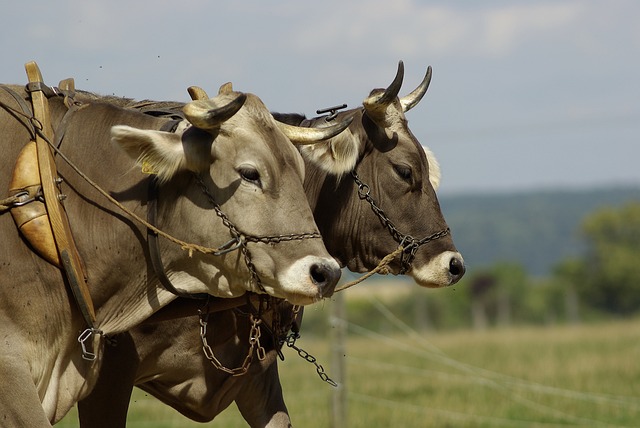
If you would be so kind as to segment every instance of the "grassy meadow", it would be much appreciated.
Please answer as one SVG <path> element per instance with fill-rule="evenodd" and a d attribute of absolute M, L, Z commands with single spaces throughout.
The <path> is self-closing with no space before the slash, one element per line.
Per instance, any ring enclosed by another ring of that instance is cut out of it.
<path fill-rule="evenodd" d="M 347 379 L 344 384 L 349 428 L 398 427 L 560 427 L 575 426 L 606 427 L 640 427 L 640 319 L 572 326 L 502 328 L 478 332 L 470 331 L 416 333 L 389 313 L 384 314 L 395 327 L 383 333 L 371 331 L 361 326 L 348 324 L 349 337 L 346 346 L 345 358 Z M 337 390 L 320 380 L 313 365 L 300 358 L 290 349 L 285 349 L 286 360 L 279 365 L 286 400 L 294 425 L 307 428 L 331 426 L 331 396 Z M 132 400 L 128 422 L 128 428 L 157 427 L 161 428 L 200 427 L 204 425 L 189 421 L 172 409 L 161 404 L 137 389 Z M 325 338 L 302 337 L 297 344 L 316 357 L 331 377 L 329 343 Z M 247 427 L 233 405 L 208 425 L 224 427 Z M 75 410 L 56 426 L 73 427 L 78 426 Z"/>

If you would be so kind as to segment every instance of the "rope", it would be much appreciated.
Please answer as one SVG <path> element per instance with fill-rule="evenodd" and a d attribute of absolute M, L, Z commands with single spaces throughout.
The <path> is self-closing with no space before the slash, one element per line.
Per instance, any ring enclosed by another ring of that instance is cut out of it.
<path fill-rule="evenodd" d="M 19 202 L 19 198 L 14 195 L 9 197 L 5 199 L 0 200 L 0 213 L 3 212 L 10 210 L 16 202 Z"/>
<path fill-rule="evenodd" d="M 344 284 L 339 287 L 336 287 L 335 292 L 342 291 L 355 285 L 367 279 L 371 276 L 379 272 L 381 275 L 385 275 L 389 273 L 389 271 L 387 267 L 391 262 L 396 257 L 404 251 L 404 247 L 399 246 L 396 250 L 384 257 L 374 269 L 368 272 L 359 278 L 353 281 Z"/>
<path fill-rule="evenodd" d="M 55 152 L 82 178 L 98 192 L 128 215 L 157 234 L 176 244 L 189 253 L 190 258 L 195 250 L 204 254 L 209 254 L 218 253 L 226 248 L 214 248 L 202 246 L 198 244 L 190 243 L 181 240 L 159 229 L 134 213 L 110 195 L 84 173 L 47 139 L 46 141 Z M 359 278 L 336 288 L 335 292 L 343 291 L 367 279 L 377 273 L 385 275 L 389 273 L 387 266 L 399 255 L 404 251 L 404 246 L 399 246 L 396 250 L 384 257 L 374 269 L 368 272 Z"/>
<path fill-rule="evenodd" d="M 99 193 L 133 219 L 154 232 L 158 235 L 180 246 L 184 250 L 188 252 L 190 258 L 195 251 L 205 254 L 210 254 L 219 253 L 225 250 L 225 247 L 228 243 L 219 248 L 214 248 L 186 242 L 175 237 L 158 228 L 139 216 L 119 202 L 92 180 L 85 174 L 45 136 L 38 129 L 37 131 L 51 148 L 82 178 Z M 336 288 L 335 292 L 342 291 L 362 282 L 377 273 L 384 275 L 389 274 L 388 266 L 394 258 L 401 254 L 404 250 L 404 246 L 399 246 L 396 250 L 384 257 L 374 269 L 368 272 L 359 278 Z M 0 201 L 0 213 L 12 208 L 11 203 L 15 202 L 15 197 L 10 197 Z"/>
<path fill-rule="evenodd" d="M 165 232 L 153 225 L 130 210 L 110 195 L 84 173 L 54 145 L 49 140 L 45 138 L 50 147 L 82 178 L 109 201 L 115 205 L 132 218 L 155 233 L 180 246 L 183 250 L 188 251 L 190 258 L 195 250 L 204 254 L 210 254 L 225 250 L 223 249 L 207 247 L 181 240 Z"/>

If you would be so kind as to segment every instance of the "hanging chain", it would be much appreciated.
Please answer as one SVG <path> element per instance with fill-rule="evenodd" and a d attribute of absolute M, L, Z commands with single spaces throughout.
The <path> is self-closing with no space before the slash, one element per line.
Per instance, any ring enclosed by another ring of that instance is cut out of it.
<path fill-rule="evenodd" d="M 338 386 L 336 382 L 329 377 L 325 371 L 322 365 L 318 363 L 316 358 L 300 347 L 296 346 L 296 340 L 300 338 L 300 334 L 296 332 L 292 332 L 284 338 L 284 343 L 290 348 L 294 349 L 298 354 L 302 358 L 308 362 L 314 364 L 316 368 L 316 372 L 323 381 L 334 387 Z"/>
<path fill-rule="evenodd" d="M 248 370 L 253 360 L 254 349 L 259 360 L 263 360 L 266 356 L 266 351 L 260 342 L 261 332 L 260 326 L 263 320 L 250 314 L 249 317 L 251 324 L 248 343 L 249 343 L 249 348 L 241 366 L 234 368 L 228 368 L 219 361 L 210 345 L 208 343 L 207 334 L 208 318 L 209 314 L 208 309 L 208 301 L 205 309 L 199 310 L 200 328 L 200 334 L 203 346 L 203 351 L 205 356 L 211 363 L 215 367 L 220 370 L 233 376 L 240 376 L 245 374 Z"/>
<path fill-rule="evenodd" d="M 260 360 L 266 357 L 265 348 L 260 344 L 261 326 L 267 328 L 273 336 L 277 352 L 282 357 L 280 349 L 284 344 L 296 351 L 298 355 L 306 361 L 315 365 L 318 376 L 325 382 L 332 386 L 337 387 L 337 383 L 328 376 L 323 366 L 317 362 L 317 358 L 295 344 L 300 337 L 298 332 L 292 331 L 287 335 L 283 335 L 279 332 L 281 324 L 280 316 L 274 305 L 268 309 L 273 311 L 271 330 L 262 321 L 264 300 L 262 298 L 257 310 L 251 306 L 252 311 L 248 314 L 251 325 L 249 337 L 249 348 L 246 356 L 241 366 L 233 369 L 226 368 L 216 357 L 206 338 L 207 330 L 208 310 L 200 311 L 200 333 L 206 358 L 218 369 L 235 376 L 240 376 L 247 372 L 252 361 L 254 349 Z M 411 236 L 400 232 L 382 209 L 377 204 L 371 195 L 370 187 L 361 181 L 354 169 L 351 174 L 358 188 L 358 195 L 361 200 L 366 200 L 375 214 L 393 237 L 400 245 L 399 249 L 390 256 L 400 253 L 401 273 L 405 273 L 409 268 L 419 247 L 431 241 L 444 237 L 450 233 L 449 227 L 419 240 Z M 237 241 L 238 245 L 242 252 L 252 277 L 261 290 L 261 283 L 251 259 L 250 253 L 247 248 L 246 242 L 275 243 L 285 241 L 320 237 L 319 233 L 309 233 L 259 237 L 242 234 L 221 210 L 201 178 L 197 176 L 198 184 L 213 206 L 216 213 L 230 231 L 233 237 L 230 243 Z M 292 320 L 299 311 L 299 307 L 294 306 L 292 310 Z"/>
<path fill-rule="evenodd" d="M 287 334 L 300 310 L 300 306 L 294 304 L 289 312 L 291 316 L 289 322 L 283 326 L 280 312 L 277 307 L 277 299 L 261 296 L 257 309 L 249 302 L 249 312 L 243 312 L 238 309 L 234 310 L 242 316 L 248 316 L 251 325 L 248 340 L 249 345 L 246 356 L 240 366 L 233 368 L 226 367 L 216 356 L 207 339 L 208 329 L 208 301 L 204 308 L 198 311 L 200 324 L 200 335 L 203 346 L 203 351 L 205 356 L 215 368 L 233 376 L 241 376 L 247 373 L 253 360 L 254 352 L 261 362 L 266 358 L 266 350 L 260 341 L 263 327 L 272 335 L 274 349 L 283 361 L 284 357 L 281 352 L 281 347 L 285 344 L 296 351 L 298 355 L 306 361 L 315 365 L 317 373 L 322 380 L 332 386 L 337 387 L 337 383 L 328 376 L 322 365 L 318 363 L 316 357 L 296 345 L 296 340 L 300 338 L 298 331 L 292 331 Z M 263 316 L 266 312 L 271 312 L 272 320 L 270 328 L 263 320 Z"/>

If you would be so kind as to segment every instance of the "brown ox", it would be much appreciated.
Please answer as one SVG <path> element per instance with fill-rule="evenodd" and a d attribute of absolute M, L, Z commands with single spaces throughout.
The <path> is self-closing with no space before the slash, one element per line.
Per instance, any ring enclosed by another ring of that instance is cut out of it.
<path fill-rule="evenodd" d="M 339 113 L 336 120 L 354 118 L 347 132 L 325 143 L 301 148 L 307 167 L 305 188 L 327 247 L 340 263 L 353 271 L 372 269 L 386 254 L 390 253 L 404 240 L 410 251 L 416 250 L 414 257 L 395 260 L 390 267 L 395 274 L 406 270 L 421 286 L 446 286 L 456 283 L 464 273 L 464 263 L 453 244 L 445 222 L 440 211 L 435 193 L 440 179 L 439 167 L 430 151 L 422 148 L 408 128 L 404 113 L 418 102 L 426 92 L 431 75 L 429 69 L 421 85 L 407 97 L 396 98 L 402 79 L 402 62 L 396 78 L 386 91 L 376 90 L 364 101 L 364 107 Z M 191 419 L 202 422 L 210 421 L 234 401 L 250 427 L 289 427 L 290 422 L 278 376 L 276 352 L 290 323 L 271 334 L 262 334 L 262 341 L 268 352 L 264 361 L 255 360 L 245 375 L 235 377 L 214 367 L 203 354 L 197 316 L 167 321 L 153 321 L 130 331 L 117 347 L 111 348 L 96 388 L 88 398 L 79 404 L 81 425 L 88 427 L 124 427 L 131 390 L 135 384 Z M 229 367 L 240 367 L 247 353 L 251 323 L 245 306 L 240 311 L 228 310 L 210 315 L 207 337 L 215 355 Z M 376 205 L 384 210 L 384 218 L 374 212 L 366 200 L 360 200 L 358 188 L 351 176 L 345 176 L 355 170 L 360 181 L 368 184 Z M 326 118 L 307 119 L 275 114 L 276 118 L 310 126 L 327 126 Z M 292 321 L 291 305 L 283 302 L 274 310 L 280 320 Z"/>
<path fill-rule="evenodd" d="M 228 297 L 258 290 L 257 277 L 268 294 L 305 304 L 330 295 L 340 275 L 339 266 L 326 251 L 321 239 L 312 238 L 317 230 L 303 190 L 304 165 L 300 155 L 261 101 L 255 95 L 226 91 L 210 100 L 191 102 L 183 108 L 189 123 L 183 123 L 178 134 L 158 130 L 169 121 L 96 101 L 85 103 L 71 116 L 60 149 L 83 172 L 134 213 L 145 216 L 148 178 L 132 165 L 131 157 L 147 161 L 159 173 L 157 227 L 185 241 L 216 248 L 234 236 L 229 227 L 231 223 L 244 236 L 273 236 L 310 233 L 311 238 L 279 242 L 248 242 L 246 258 L 237 250 L 218 257 L 197 252 L 192 255 L 173 244 L 161 240 L 161 252 L 167 274 L 177 289 L 187 293 L 205 293 Z M 77 337 L 88 327 L 72 300 L 61 270 L 39 257 L 21 238 L 10 214 L 3 214 L 0 223 L 0 426 L 45 427 L 61 419 L 73 404 L 89 392 L 97 376 L 100 360 L 85 361 Z M 177 297 L 162 287 L 151 269 L 145 228 L 107 200 L 57 156 L 59 174 L 64 180 L 65 206 L 86 272 L 96 312 L 96 327 L 102 334 L 94 334 L 90 341 L 99 356 L 104 337 L 129 330 Z M 31 137 L 19 100 L 30 100 L 23 87 L 9 86 L 0 89 L 0 190 L 7 191 L 12 170 L 19 152 Z M 61 96 L 49 100 L 53 128 L 57 129 L 67 109 Z M 216 203 L 227 221 L 213 211 Z M 293 139 L 307 133 L 292 132 Z"/>

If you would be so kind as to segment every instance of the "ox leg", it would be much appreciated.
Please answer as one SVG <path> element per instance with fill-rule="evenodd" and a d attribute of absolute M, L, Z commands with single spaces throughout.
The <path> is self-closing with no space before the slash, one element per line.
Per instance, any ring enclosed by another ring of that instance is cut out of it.
<path fill-rule="evenodd" d="M 24 360 L 13 355 L 0 357 L 0 427 L 48 427 L 52 426 L 45 413 L 29 369 Z"/>
<path fill-rule="evenodd" d="M 138 366 L 138 359 L 133 341 L 128 333 L 116 336 L 117 345 L 105 345 L 103 359 L 97 383 L 89 395 L 78 402 L 78 412 L 80 427 L 101 428 L 110 428 L 125 427 L 126 423 L 128 408 Z"/>
<path fill-rule="evenodd" d="M 282 389 L 278 373 L 277 360 L 274 360 L 262 373 L 252 376 L 250 381 L 245 385 L 236 398 L 236 404 L 243 417 L 252 428 L 288 428 L 292 427 L 286 406 L 284 402 Z"/>

